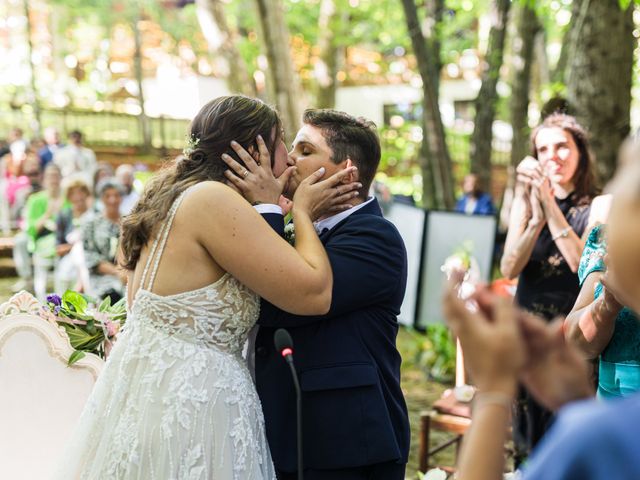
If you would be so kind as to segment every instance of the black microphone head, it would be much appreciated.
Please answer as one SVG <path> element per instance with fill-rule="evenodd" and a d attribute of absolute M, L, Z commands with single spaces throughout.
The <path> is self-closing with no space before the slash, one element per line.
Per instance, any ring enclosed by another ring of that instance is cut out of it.
<path fill-rule="evenodd" d="M 276 350 L 281 353 L 286 349 L 293 350 L 293 342 L 291 337 L 289 333 L 286 329 L 280 328 L 275 333 L 274 338 L 274 342 Z"/>

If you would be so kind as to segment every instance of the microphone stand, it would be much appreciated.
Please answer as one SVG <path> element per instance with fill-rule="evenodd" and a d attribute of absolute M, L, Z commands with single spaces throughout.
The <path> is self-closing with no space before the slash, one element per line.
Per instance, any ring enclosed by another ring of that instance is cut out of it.
<path fill-rule="evenodd" d="M 290 368 L 294 384 L 296 395 L 297 425 L 297 454 L 298 472 L 297 476 L 298 480 L 303 480 L 303 446 L 302 423 L 302 406 L 301 391 L 293 360 L 293 356 L 290 354 L 285 356 L 285 359 Z"/>

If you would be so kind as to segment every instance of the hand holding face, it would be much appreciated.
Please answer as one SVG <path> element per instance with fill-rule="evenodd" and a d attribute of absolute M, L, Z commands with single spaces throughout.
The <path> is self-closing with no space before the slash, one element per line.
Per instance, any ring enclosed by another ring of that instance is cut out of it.
<path fill-rule="evenodd" d="M 351 202 L 359 195 L 358 190 L 363 186 L 357 182 L 346 183 L 356 171 L 357 167 L 351 166 L 340 171 L 325 180 L 321 180 L 325 173 L 324 166 L 301 182 L 296 191 L 293 200 L 294 219 L 297 211 L 307 213 L 313 222 L 326 214 L 337 213 L 352 208 Z"/>
<path fill-rule="evenodd" d="M 498 297 L 480 287 L 473 296 L 480 308 L 475 312 L 469 311 L 459 297 L 456 282 L 451 279 L 446 286 L 443 302 L 443 308 L 447 321 L 453 332 L 459 339 L 464 353 L 465 363 L 475 383 L 481 391 L 501 392 L 510 395 L 514 395 L 517 375 L 526 361 L 524 346 L 516 319 L 516 310 L 507 299 Z"/>
<path fill-rule="evenodd" d="M 270 154 L 261 136 L 257 136 L 258 151 L 257 160 L 236 142 L 231 142 L 231 147 L 245 164 L 246 168 L 227 154 L 222 154 L 222 160 L 229 166 L 229 170 L 225 171 L 225 176 L 233 187 L 247 200 L 253 204 L 259 203 L 278 204 L 281 195 L 291 175 L 295 170 L 294 166 L 287 168 L 277 179 L 272 172 Z"/>

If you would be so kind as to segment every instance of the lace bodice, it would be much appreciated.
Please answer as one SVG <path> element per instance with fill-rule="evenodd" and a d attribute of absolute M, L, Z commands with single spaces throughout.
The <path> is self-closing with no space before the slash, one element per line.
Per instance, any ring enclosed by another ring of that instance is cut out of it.
<path fill-rule="evenodd" d="M 152 246 L 141 280 L 141 286 L 135 295 L 126 328 L 135 328 L 139 326 L 149 326 L 181 339 L 204 345 L 215 347 L 227 353 L 239 354 L 246 342 L 248 334 L 258 318 L 260 302 L 258 296 L 227 273 L 214 283 L 198 289 L 165 296 L 158 295 L 152 292 L 153 285 L 172 224 L 178 209 L 189 188 L 177 198 L 169 212 L 168 217 Z M 144 287 L 148 277 L 148 285 Z"/>

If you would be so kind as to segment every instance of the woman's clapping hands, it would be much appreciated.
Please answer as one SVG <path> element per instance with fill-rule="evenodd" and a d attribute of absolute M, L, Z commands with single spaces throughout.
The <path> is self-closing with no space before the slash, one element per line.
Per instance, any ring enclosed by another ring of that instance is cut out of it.
<path fill-rule="evenodd" d="M 446 318 L 454 334 L 458 336 L 463 350 L 466 364 L 474 382 L 480 390 L 513 394 L 517 381 L 521 382 L 541 403 L 554 410 L 570 401 L 594 395 L 588 373 L 588 365 L 575 349 L 565 342 L 561 319 L 549 324 L 545 320 L 517 309 L 507 300 L 492 293 L 485 287 L 479 287 L 473 296 L 477 309 L 472 313 L 459 298 L 455 282 L 450 282 L 446 287 L 443 305 Z"/>

